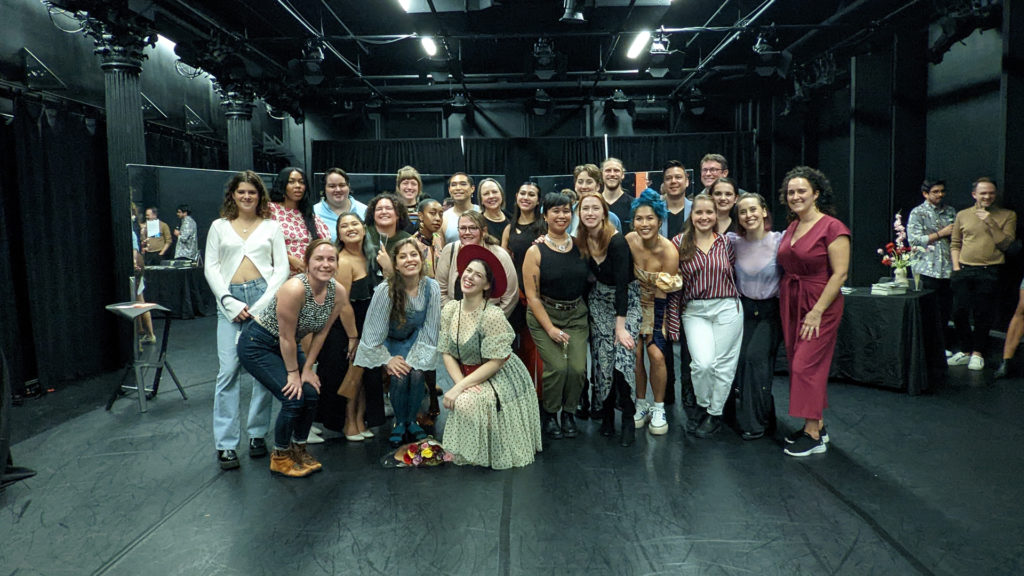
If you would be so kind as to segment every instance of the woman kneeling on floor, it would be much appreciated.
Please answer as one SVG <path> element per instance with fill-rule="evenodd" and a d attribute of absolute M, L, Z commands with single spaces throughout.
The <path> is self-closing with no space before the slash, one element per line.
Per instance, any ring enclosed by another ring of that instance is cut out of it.
<path fill-rule="evenodd" d="M 496 469 L 525 466 L 533 462 L 535 453 L 542 449 L 538 402 L 530 375 L 519 358 L 512 354 L 511 345 L 516 335 L 500 307 L 488 303 L 487 298 L 499 296 L 505 292 L 507 282 L 500 261 L 492 252 L 481 246 L 467 245 L 460 250 L 457 260 L 462 299 L 448 302 L 442 310 L 438 350 L 443 356 L 445 366 L 455 385 L 443 396 L 444 407 L 450 411 L 443 436 L 445 449 L 455 455 L 457 463 L 487 466 Z"/>
<path fill-rule="evenodd" d="M 275 427 L 274 449 L 270 465 L 271 472 L 291 477 L 303 477 L 320 470 L 323 466 L 307 452 L 305 443 L 316 412 L 320 382 L 313 368 L 329 328 L 339 316 L 347 334 L 356 335 L 354 315 L 345 288 L 332 279 L 337 268 L 338 251 L 329 239 L 318 239 L 310 243 L 306 249 L 304 261 L 307 272 L 296 276 L 284 283 L 269 306 L 242 330 L 238 343 L 238 355 L 242 366 L 283 403 Z M 314 334 L 308 354 L 304 354 L 296 343 L 308 334 Z"/>

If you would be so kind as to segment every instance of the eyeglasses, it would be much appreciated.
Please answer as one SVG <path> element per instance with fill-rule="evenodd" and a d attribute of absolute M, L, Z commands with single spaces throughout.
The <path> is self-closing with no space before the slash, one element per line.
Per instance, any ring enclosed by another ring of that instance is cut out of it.
<path fill-rule="evenodd" d="M 459 226 L 458 228 L 459 232 L 466 233 L 478 231 L 481 229 L 477 226 Z"/>
<path fill-rule="evenodd" d="M 701 173 L 710 174 L 716 174 L 722 172 L 722 168 L 705 167 L 701 169 Z"/>

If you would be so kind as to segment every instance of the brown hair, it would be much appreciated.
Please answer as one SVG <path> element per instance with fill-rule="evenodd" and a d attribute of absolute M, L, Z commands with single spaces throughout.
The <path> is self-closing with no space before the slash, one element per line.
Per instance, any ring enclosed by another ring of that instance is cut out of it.
<path fill-rule="evenodd" d="M 685 221 L 679 248 L 679 258 L 680 262 L 686 262 L 692 259 L 696 251 L 695 228 L 692 222 L 697 202 L 702 201 L 708 202 L 717 216 L 716 204 L 711 196 L 705 193 L 700 193 L 695 196 L 691 208 L 690 217 Z"/>
<path fill-rule="evenodd" d="M 396 181 L 395 192 L 398 194 L 401 182 L 405 180 L 414 180 L 418 183 L 417 203 L 423 196 L 424 192 L 422 178 L 419 172 L 413 166 L 406 165 L 399 169 L 396 175 Z"/>
<path fill-rule="evenodd" d="M 741 201 L 751 199 L 756 200 L 765 212 L 765 216 L 763 219 L 763 227 L 766 232 L 771 229 L 772 223 L 771 214 L 765 198 L 758 193 L 752 192 L 746 192 L 738 196 L 738 197 L 734 207 L 738 218 L 738 207 Z M 747 230 L 742 225 L 738 227 L 738 235 L 745 237 Z"/>
<path fill-rule="evenodd" d="M 485 245 L 500 245 L 500 242 L 488 233 L 486 221 L 482 213 L 475 210 L 468 210 L 459 216 L 459 221 L 463 218 L 469 218 L 480 228 L 482 244 Z"/>
<path fill-rule="evenodd" d="M 332 247 L 337 255 L 338 249 L 329 238 L 319 238 L 311 241 L 308 245 L 305 251 L 303 260 L 307 268 L 308 268 L 311 257 L 316 248 L 324 245 L 328 245 Z"/>
<path fill-rule="evenodd" d="M 802 178 L 808 181 L 813 191 L 818 192 L 819 196 L 814 204 L 820 212 L 832 216 L 836 215 L 831 184 L 825 175 L 819 170 L 806 166 L 797 166 L 790 170 L 785 176 L 779 191 L 781 204 L 788 206 L 787 195 L 789 182 L 793 179 Z M 789 209 L 787 219 L 790 223 L 798 217 Z"/>
<path fill-rule="evenodd" d="M 597 238 L 598 244 L 606 250 L 612 236 L 615 232 L 615 228 L 610 221 L 610 209 L 607 202 L 600 193 L 592 192 L 581 195 L 577 210 L 581 210 L 583 201 L 588 198 L 596 198 L 599 202 L 603 212 L 603 220 L 600 226 L 600 230 Z M 580 216 L 580 223 L 576 231 L 575 241 L 583 258 L 587 258 L 591 256 L 589 246 L 587 240 L 589 232 L 583 224 Z"/>
<path fill-rule="evenodd" d="M 414 236 L 410 236 L 395 243 L 389 253 L 392 264 L 392 272 L 388 278 L 388 292 L 391 303 L 391 310 L 389 316 L 389 320 L 396 323 L 399 328 L 406 323 L 406 313 L 407 293 L 406 278 L 398 272 L 397 261 L 397 253 L 406 245 L 413 245 L 422 259 L 418 239 Z M 426 269 L 421 263 L 421 270 L 416 280 L 417 284 L 423 277 Z"/>
<path fill-rule="evenodd" d="M 260 176 L 250 169 L 237 173 L 227 182 L 224 198 L 220 211 L 220 216 L 229 220 L 233 220 L 238 217 L 238 208 L 233 195 L 241 183 L 249 183 L 255 187 L 259 197 L 256 209 L 256 214 L 265 219 L 270 218 L 269 199 L 267 190 Z"/>
<path fill-rule="evenodd" d="M 376 229 L 374 214 L 377 204 L 382 200 L 390 200 L 396 213 L 396 230 L 400 231 L 409 227 L 410 221 L 407 208 L 405 203 L 398 195 L 388 192 L 382 192 L 372 198 L 368 204 L 365 214 L 364 225 L 368 227 L 372 226 Z"/>
<path fill-rule="evenodd" d="M 594 179 L 598 187 L 598 191 L 603 190 L 603 175 L 601 170 L 594 164 L 588 164 L 590 163 L 576 166 L 573 172 L 573 189 L 575 192 L 575 182 L 579 175 L 585 172 L 593 179 Z"/>

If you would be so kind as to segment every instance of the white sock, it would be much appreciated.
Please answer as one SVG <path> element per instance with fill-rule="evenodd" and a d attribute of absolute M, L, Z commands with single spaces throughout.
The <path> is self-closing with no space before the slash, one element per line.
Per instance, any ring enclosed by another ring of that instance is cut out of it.
<path fill-rule="evenodd" d="M 664 411 L 664 402 L 655 402 L 654 404 L 654 408 L 657 409 Z"/>

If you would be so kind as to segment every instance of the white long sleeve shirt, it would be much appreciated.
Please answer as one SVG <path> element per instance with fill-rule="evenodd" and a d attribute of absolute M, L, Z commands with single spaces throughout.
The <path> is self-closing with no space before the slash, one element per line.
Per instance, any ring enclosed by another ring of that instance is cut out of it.
<path fill-rule="evenodd" d="M 219 311 L 232 321 L 247 305 L 234 298 L 229 291 L 231 279 L 245 257 L 249 259 L 267 282 L 266 292 L 249 310 L 250 314 L 257 315 L 272 301 L 281 285 L 288 279 L 289 266 L 283 233 L 278 222 L 269 219 L 263 220 L 244 241 L 224 217 L 213 222 L 207 236 L 204 274 L 216 299 Z"/>

